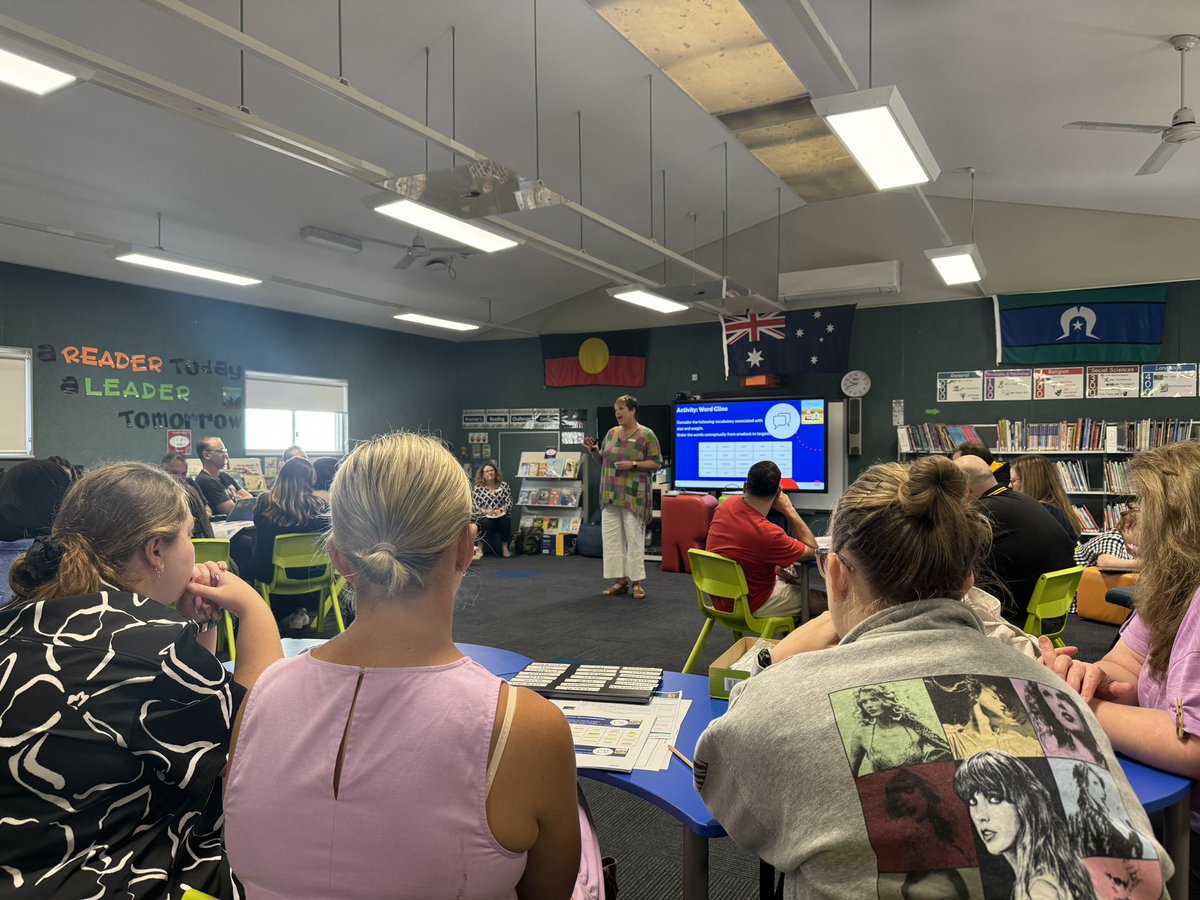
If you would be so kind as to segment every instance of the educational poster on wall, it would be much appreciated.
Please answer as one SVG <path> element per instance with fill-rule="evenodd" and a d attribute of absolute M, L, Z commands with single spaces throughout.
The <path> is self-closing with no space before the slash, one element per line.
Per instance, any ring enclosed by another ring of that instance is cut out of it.
<path fill-rule="evenodd" d="M 564 446 L 574 446 L 583 444 L 585 435 L 585 431 L 562 431 L 560 435 L 560 443 Z"/>
<path fill-rule="evenodd" d="M 1081 365 L 1071 367 L 1043 368 L 1034 368 L 1034 383 L 1033 400 L 1053 399 L 1082 399 L 1084 395 L 1084 369 Z"/>
<path fill-rule="evenodd" d="M 510 410 L 510 427 L 529 430 L 546 431 L 558 431 L 560 420 L 558 408 L 523 408 Z"/>
<path fill-rule="evenodd" d="M 468 444 L 483 444 L 488 442 L 488 432 L 468 432 Z"/>
<path fill-rule="evenodd" d="M 561 428 L 569 430 L 580 430 L 585 429 L 587 421 L 587 410 L 584 408 L 563 408 L 561 411 Z"/>
<path fill-rule="evenodd" d="M 506 428 L 509 424 L 509 409 L 490 409 L 485 411 L 485 421 L 488 428 Z"/>
<path fill-rule="evenodd" d="M 190 457 L 192 453 L 192 431 L 188 429 L 167 430 L 167 452 L 180 454 L 186 457 Z"/>
<path fill-rule="evenodd" d="M 1197 364 L 1158 364 L 1141 366 L 1141 398 L 1176 397 L 1195 397 L 1197 393 Z"/>
<path fill-rule="evenodd" d="M 983 373 L 980 369 L 971 371 L 950 371 L 937 373 L 937 401 L 942 402 L 975 402 L 983 400 Z"/>
<path fill-rule="evenodd" d="M 476 428 L 486 426 L 486 411 L 482 409 L 464 409 L 462 412 L 462 421 L 461 423 L 463 428 Z"/>
<path fill-rule="evenodd" d="M 1032 369 L 999 369 L 986 371 L 984 377 L 984 401 L 1018 401 L 1032 399 Z"/>
<path fill-rule="evenodd" d="M 1138 365 L 1115 365 L 1111 366 L 1087 366 L 1087 386 L 1086 395 L 1089 399 L 1136 398 L 1140 392 L 1140 369 Z"/>
<path fill-rule="evenodd" d="M 229 460 L 229 472 L 245 490 L 255 493 L 265 491 L 267 487 L 261 464 L 261 460 L 255 457 L 235 458 Z"/>

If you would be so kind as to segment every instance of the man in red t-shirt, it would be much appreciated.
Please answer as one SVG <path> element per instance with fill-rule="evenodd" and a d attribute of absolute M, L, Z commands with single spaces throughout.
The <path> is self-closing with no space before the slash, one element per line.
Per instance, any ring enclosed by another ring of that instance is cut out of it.
<path fill-rule="evenodd" d="M 779 577 L 778 569 L 815 556 L 816 540 L 787 497 L 780 489 L 781 472 L 774 462 L 768 460 L 757 463 L 749 469 L 742 496 L 723 501 L 716 509 L 708 534 L 705 549 L 741 563 L 747 581 L 750 611 L 757 617 L 782 616 L 799 616 L 803 607 L 803 595 L 799 586 Z M 772 508 L 780 512 L 788 522 L 792 533 L 800 537 L 797 541 L 765 517 Z M 816 593 L 810 605 L 810 613 L 823 612 L 824 605 Z M 732 601 L 714 598 L 714 606 L 732 612 Z"/>

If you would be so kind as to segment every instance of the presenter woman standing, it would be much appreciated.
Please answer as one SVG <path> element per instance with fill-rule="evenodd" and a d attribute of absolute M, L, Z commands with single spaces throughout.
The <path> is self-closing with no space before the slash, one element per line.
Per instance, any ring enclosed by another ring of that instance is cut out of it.
<path fill-rule="evenodd" d="M 623 395 L 615 400 L 614 411 L 618 425 L 608 431 L 599 444 L 591 437 L 585 438 L 585 446 L 594 459 L 601 463 L 600 490 L 605 578 L 614 578 L 613 583 L 601 593 L 607 597 L 630 592 L 635 599 L 644 599 L 646 595 L 642 582 L 645 577 L 644 553 L 645 547 L 645 527 L 652 514 L 651 474 L 663 465 L 659 441 L 654 432 L 637 421 L 638 401 L 630 395 Z"/>

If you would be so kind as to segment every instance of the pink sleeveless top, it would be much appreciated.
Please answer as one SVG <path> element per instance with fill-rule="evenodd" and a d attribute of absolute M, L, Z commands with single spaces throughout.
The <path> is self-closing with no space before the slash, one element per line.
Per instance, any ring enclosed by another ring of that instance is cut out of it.
<path fill-rule="evenodd" d="M 438 667 L 363 669 L 324 662 L 305 654 L 275 663 L 261 676 L 247 701 L 225 795 L 226 842 L 231 865 L 252 899 L 309 900 L 341 896 L 360 898 L 512 898 L 525 867 L 526 853 L 513 853 L 497 843 L 488 826 L 485 806 L 488 753 L 501 680 L 468 658 Z M 337 798 L 334 794 L 335 763 L 353 701 L 354 716 L 345 751 Z"/>

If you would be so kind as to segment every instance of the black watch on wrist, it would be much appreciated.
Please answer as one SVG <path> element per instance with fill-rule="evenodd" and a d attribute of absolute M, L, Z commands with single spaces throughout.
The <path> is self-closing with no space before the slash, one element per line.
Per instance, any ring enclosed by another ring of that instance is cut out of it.
<path fill-rule="evenodd" d="M 764 669 L 772 665 L 771 648 L 767 647 L 763 647 L 759 652 L 757 656 L 757 662 L 760 669 Z"/>

